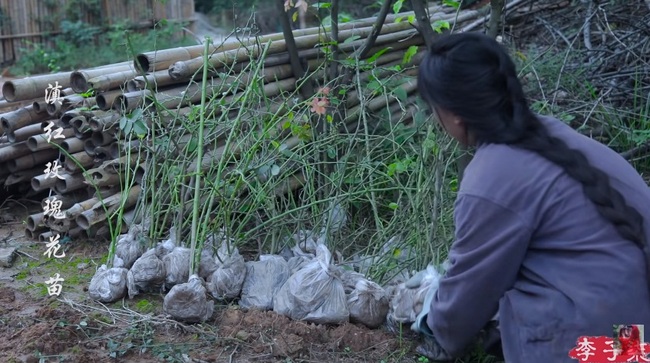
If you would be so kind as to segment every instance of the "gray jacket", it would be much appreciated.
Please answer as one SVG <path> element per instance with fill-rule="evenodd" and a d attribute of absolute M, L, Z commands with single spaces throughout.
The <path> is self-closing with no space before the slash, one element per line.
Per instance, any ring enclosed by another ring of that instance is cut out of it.
<path fill-rule="evenodd" d="M 455 205 L 456 239 L 451 248 L 449 258 L 452 263 L 433 300 L 427 322 L 440 345 L 453 355 L 461 353 L 473 340 L 481 328 L 498 312 L 504 356 L 507 363 L 577 363 L 567 355 L 581 335 L 612 337 L 613 324 L 643 324 L 650 328 L 650 296 L 646 274 L 646 262 L 642 252 L 633 242 L 623 239 L 609 222 L 599 215 L 592 202 L 584 195 L 581 185 L 564 173 L 560 167 L 532 152 L 505 145 L 481 145 L 466 170 Z M 645 216 L 647 238 L 650 242 L 650 189 L 632 166 L 608 147 L 580 134 L 564 123 L 549 117 L 540 117 L 553 136 L 563 139 L 572 148 L 582 150 L 593 165 L 610 175 L 613 187 L 623 194 L 627 201 Z"/>

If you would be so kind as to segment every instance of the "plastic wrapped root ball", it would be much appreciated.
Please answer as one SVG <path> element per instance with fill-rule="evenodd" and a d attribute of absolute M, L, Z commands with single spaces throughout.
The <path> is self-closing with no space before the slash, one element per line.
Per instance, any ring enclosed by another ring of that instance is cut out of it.
<path fill-rule="evenodd" d="M 389 310 L 389 300 L 383 288 L 377 284 L 366 279 L 361 279 L 357 281 L 355 288 L 348 296 L 347 301 L 350 314 L 350 321 L 354 323 L 360 323 L 371 329 L 378 328 L 386 321 L 386 317 Z"/>
<path fill-rule="evenodd" d="M 208 289 L 214 298 L 220 300 L 227 300 L 234 299 L 240 296 L 247 272 L 247 268 L 244 259 L 239 253 L 236 248 L 231 255 L 225 259 L 218 269 L 211 275 L 207 283 Z"/>
<path fill-rule="evenodd" d="M 144 253 L 145 247 L 141 239 L 134 239 L 131 234 L 124 234 L 119 236 L 116 246 L 113 267 L 123 267 L 128 269 L 132 267 L 133 263 Z"/>
<path fill-rule="evenodd" d="M 295 320 L 302 320 L 320 324 L 341 324 L 349 321 L 349 313 L 345 291 L 343 284 L 337 274 L 336 268 L 331 265 L 331 254 L 325 245 L 320 244 L 317 249 L 316 258 L 290 277 L 274 297 L 273 306 L 274 311 Z"/>
<path fill-rule="evenodd" d="M 187 283 L 176 284 L 166 295 L 163 302 L 163 311 L 175 320 L 190 323 L 197 323 L 206 321 L 212 316 L 214 309 L 214 301 L 207 299 L 207 291 L 198 275 L 191 275 Z"/>
<path fill-rule="evenodd" d="M 164 256 L 162 260 L 164 264 L 166 274 L 165 283 L 166 288 L 169 288 L 175 285 L 187 282 L 189 275 L 190 258 L 192 257 L 191 251 L 189 248 L 181 247 L 175 247 L 171 252 Z"/>
<path fill-rule="evenodd" d="M 154 247 L 146 252 L 134 263 L 129 272 L 133 275 L 134 289 L 129 289 L 129 296 L 132 297 L 136 295 L 140 292 L 145 292 L 159 289 L 164 284 L 166 276 L 165 264 L 163 262 L 158 256 Z"/>
<path fill-rule="evenodd" d="M 290 276 L 290 271 L 287 263 L 283 257 L 275 255 L 261 255 L 260 261 L 246 262 L 246 266 L 247 270 L 241 293 L 241 298 L 239 302 L 240 307 L 247 309 L 255 308 L 262 310 L 269 310 L 273 309 L 273 300 L 274 296 Z"/>
<path fill-rule="evenodd" d="M 127 292 L 127 277 L 128 269 L 121 267 L 114 267 L 109 269 L 106 265 L 101 265 L 91 280 L 88 289 L 90 297 L 95 300 L 101 302 L 108 303 L 116 301 L 124 297 Z"/>
<path fill-rule="evenodd" d="M 387 316 L 388 328 L 394 331 L 399 331 L 399 324 L 412 324 L 422 309 L 426 295 L 430 288 L 437 289 L 441 275 L 434 267 L 430 265 L 426 269 L 419 272 L 410 279 L 404 283 L 401 283 L 394 288 L 393 295 L 390 304 L 389 312 Z"/>

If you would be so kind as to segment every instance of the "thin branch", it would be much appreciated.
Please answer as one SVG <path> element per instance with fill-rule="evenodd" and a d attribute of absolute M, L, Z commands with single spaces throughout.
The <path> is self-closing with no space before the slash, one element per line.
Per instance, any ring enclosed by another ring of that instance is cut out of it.
<path fill-rule="evenodd" d="M 331 10 L 330 14 L 331 22 L 331 38 L 332 44 L 331 48 L 332 52 L 332 57 L 330 65 L 330 80 L 336 79 L 337 73 L 337 63 L 339 52 L 338 42 L 339 40 L 338 28 L 339 6 L 339 0 L 332 0 L 331 5 Z"/>
<path fill-rule="evenodd" d="M 424 0 L 410 0 L 411 4 L 416 17 L 418 26 L 416 26 L 419 32 L 423 37 L 427 48 L 430 48 L 435 37 L 435 33 L 431 25 L 431 22 L 428 15 L 425 7 Z"/>
<path fill-rule="evenodd" d="M 496 38 L 499 32 L 499 24 L 504 11 L 505 4 L 505 0 L 492 0 L 491 3 L 490 19 L 488 25 L 487 35 L 492 38 Z"/>
<path fill-rule="evenodd" d="M 276 8 L 280 15 L 280 20 L 290 60 L 291 67 L 297 82 L 305 76 L 306 72 L 301 63 L 298 52 L 290 22 L 289 16 L 284 8 L 284 2 L 281 0 L 274 0 L 276 4 Z M 311 82 L 307 81 L 300 87 L 300 95 L 306 100 L 314 94 Z"/>
<path fill-rule="evenodd" d="M 358 54 L 358 59 L 362 59 L 366 57 L 373 46 L 382 28 L 388 13 L 393 2 L 393 0 L 384 0 L 378 16 L 377 16 L 375 24 L 373 25 L 373 29 L 371 33 L 366 40 L 366 42 L 360 50 Z"/>
<path fill-rule="evenodd" d="M 650 141 L 648 141 L 630 150 L 624 152 L 620 154 L 624 159 L 629 160 L 636 156 L 650 152 Z"/>

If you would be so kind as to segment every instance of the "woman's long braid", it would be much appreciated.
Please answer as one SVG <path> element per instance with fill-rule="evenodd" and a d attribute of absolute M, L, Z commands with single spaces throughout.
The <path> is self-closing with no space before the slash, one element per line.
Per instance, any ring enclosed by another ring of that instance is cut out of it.
<path fill-rule="evenodd" d="M 643 216 L 634 208 L 627 204 L 622 194 L 612 187 L 609 176 L 599 169 L 592 166 L 585 155 L 580 151 L 572 149 L 561 139 L 551 136 L 547 130 L 530 110 L 515 75 L 506 74 L 508 84 L 507 88 L 511 98 L 514 124 L 526 125 L 522 138 L 512 144 L 527 150 L 534 151 L 548 160 L 558 165 L 571 177 L 582 184 L 584 193 L 594 204 L 601 215 L 612 223 L 621 236 L 633 242 L 639 246 L 646 256 L 647 270 L 650 286 L 650 250 L 646 238 Z"/>

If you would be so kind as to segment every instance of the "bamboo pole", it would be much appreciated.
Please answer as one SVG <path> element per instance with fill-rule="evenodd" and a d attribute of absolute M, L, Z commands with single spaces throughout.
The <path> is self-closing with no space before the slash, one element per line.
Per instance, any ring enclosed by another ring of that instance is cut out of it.
<path fill-rule="evenodd" d="M 64 155 L 64 159 L 63 164 L 65 170 L 70 174 L 74 174 L 82 171 L 78 164 L 85 169 L 93 166 L 95 162 L 93 156 L 88 154 L 85 150 L 85 144 L 84 146 L 84 151 L 79 152 L 69 155 L 71 156 Z"/>
<path fill-rule="evenodd" d="M 91 129 L 87 118 L 83 116 L 77 116 L 70 120 L 75 137 L 79 139 L 84 139 L 92 135 L 92 129 Z"/>
<path fill-rule="evenodd" d="M 63 211 L 73 206 L 74 204 L 91 198 L 91 194 L 88 188 L 84 189 L 80 189 L 68 194 L 57 194 L 44 198 L 41 203 L 41 207 L 45 210 L 46 205 L 50 204 L 55 201 L 60 202 L 61 204 L 61 210 Z"/>
<path fill-rule="evenodd" d="M 0 123 L 4 131 L 4 132 L 13 131 L 32 124 L 39 123 L 49 118 L 48 114 L 44 112 L 37 113 L 34 109 L 33 104 L 22 108 L 12 111 L 0 115 Z"/>
<path fill-rule="evenodd" d="M 84 141 L 81 139 L 74 137 L 76 138 L 68 138 L 62 141 L 61 145 L 64 150 L 69 154 L 73 154 L 84 150 Z"/>
<path fill-rule="evenodd" d="M 98 77 L 114 74 L 121 72 L 130 72 L 135 75 L 133 64 L 123 64 L 125 65 L 120 65 L 90 70 L 78 70 L 71 73 L 69 83 L 73 90 L 78 93 L 83 93 L 88 91 L 93 87 L 89 84 L 89 80 Z"/>
<path fill-rule="evenodd" d="M 114 126 L 120 120 L 120 115 L 114 112 L 111 112 L 104 115 L 96 115 L 92 117 L 88 120 L 88 124 L 90 128 L 93 132 L 100 132 L 108 129 Z"/>
<path fill-rule="evenodd" d="M 40 124 L 34 124 L 20 128 L 20 129 L 8 131 L 7 134 L 8 142 L 15 143 L 27 140 L 29 137 L 40 134 L 42 133 L 45 126 L 47 126 L 47 121 Z"/>
<path fill-rule="evenodd" d="M 25 237 L 30 240 L 38 240 L 38 238 L 41 233 L 45 233 L 48 229 L 44 226 L 43 226 L 33 231 L 28 228 L 25 228 Z"/>
<path fill-rule="evenodd" d="M 117 111 L 123 114 L 127 113 L 139 107 L 145 102 L 145 98 L 151 96 L 152 92 L 148 90 L 140 90 L 142 91 L 128 92 L 117 96 L 113 104 L 112 108 Z"/>
<path fill-rule="evenodd" d="M 61 72 L 52 74 L 38 76 L 34 76 L 5 82 L 2 87 L 2 93 L 5 99 L 11 102 L 14 102 L 24 100 L 30 100 L 41 97 L 45 98 L 45 92 L 49 85 L 53 87 L 59 86 L 63 89 L 70 87 L 70 76 L 73 72 Z"/>
<path fill-rule="evenodd" d="M 119 96 L 123 93 L 121 90 L 113 90 L 107 91 L 99 94 L 95 97 L 96 99 L 96 103 L 100 110 L 105 111 L 111 110 L 116 99 Z"/>
<path fill-rule="evenodd" d="M 65 217 L 69 219 L 76 219 L 79 215 L 85 211 L 89 210 L 96 204 L 100 202 L 100 199 L 97 197 L 93 197 L 86 200 L 78 202 L 73 205 L 67 209 L 64 213 Z"/>
<path fill-rule="evenodd" d="M 153 72 L 166 69 L 174 63 L 180 61 L 190 60 L 202 56 L 204 49 L 204 45 L 195 45 L 197 46 L 180 47 L 143 53 L 137 55 L 134 61 L 134 65 L 136 68 L 146 72 Z M 227 39 L 223 42 L 210 46 L 209 53 L 223 52 L 246 46 L 252 46 L 270 41 L 277 41 L 285 39 L 283 32 L 279 32 L 257 37 L 252 37 L 244 40 L 232 39 Z M 338 26 L 339 31 L 343 31 L 361 28 L 372 27 L 376 21 L 376 17 L 369 17 L 352 22 L 340 24 Z M 292 31 L 295 38 L 312 35 L 324 35 L 332 29 L 329 27 L 320 27 L 315 27 L 297 30 Z M 439 6 L 429 7 L 431 18 L 447 19 L 452 14 L 441 12 L 443 8 Z M 390 23 L 400 16 L 404 18 L 414 14 L 412 11 L 402 13 L 395 15 L 391 14 L 387 16 L 387 23 Z M 339 41 L 343 41 L 342 37 Z"/>
<path fill-rule="evenodd" d="M 30 169 L 38 165 L 45 165 L 45 163 L 54 159 L 58 157 L 59 151 L 52 149 L 47 149 L 28 154 L 8 161 L 7 162 L 10 172 L 16 172 L 20 170 Z"/>
<path fill-rule="evenodd" d="M 85 178 L 82 174 L 62 174 L 62 179 L 57 179 L 53 189 L 60 194 L 65 194 L 83 188 L 87 186 Z"/>
<path fill-rule="evenodd" d="M 40 227 L 45 227 L 45 219 L 44 212 L 40 212 L 40 213 L 33 214 L 27 217 L 26 222 L 26 228 L 30 231 L 34 232 L 35 231 Z"/>
<path fill-rule="evenodd" d="M 43 167 L 36 167 L 29 169 L 25 170 L 21 170 L 13 173 L 8 176 L 4 183 L 5 186 L 9 186 L 30 181 L 33 177 L 38 175 L 43 172 Z"/>
<path fill-rule="evenodd" d="M 213 54 L 209 60 L 209 66 L 217 68 L 248 60 L 251 58 L 258 58 L 263 48 L 257 47 L 239 48 Z M 169 73 L 172 78 L 179 79 L 186 79 L 191 77 L 203 66 L 203 57 L 199 57 L 188 60 L 176 62 L 169 67 Z M 346 39 L 356 36 L 363 38 L 368 36 L 372 31 L 373 27 L 356 28 L 339 32 L 340 48 L 345 49 L 350 46 L 345 43 Z M 306 49 L 313 48 L 323 41 L 322 36 L 318 34 L 295 38 L 296 46 L 300 49 Z M 407 21 L 398 23 L 385 24 L 379 35 L 402 31 L 406 31 L 413 36 L 416 32 Z M 271 42 L 267 54 L 274 54 L 287 51 L 286 45 L 286 41 L 282 40 Z"/>
<path fill-rule="evenodd" d="M 79 226 L 85 230 L 86 230 L 99 223 L 105 221 L 108 216 L 104 209 L 105 207 L 109 215 L 115 212 L 121 205 L 122 193 L 118 193 L 105 199 L 103 205 L 100 203 L 95 204 L 91 209 L 85 211 L 76 217 L 76 221 Z M 134 207 L 140 194 L 141 188 L 139 185 L 134 185 L 129 191 L 124 201 L 123 207 L 126 209 Z"/>
<path fill-rule="evenodd" d="M 33 190 L 38 192 L 43 190 L 50 189 L 54 188 L 58 179 L 56 176 L 49 175 L 49 173 L 43 173 L 44 168 L 40 168 L 41 174 L 34 176 L 31 180 L 31 185 Z M 66 173 L 61 172 L 58 174 L 63 177 Z"/>
<path fill-rule="evenodd" d="M 54 149 L 59 150 L 54 145 L 54 143 L 58 145 L 62 143 L 64 139 L 54 137 L 54 133 L 48 143 L 46 132 L 42 134 L 28 137 L 27 144 L 29 148 L 32 152 L 49 149 Z M 66 138 L 74 137 L 74 130 L 70 128 L 66 129 L 63 129 L 61 134 Z"/>
<path fill-rule="evenodd" d="M 108 145 L 114 141 L 115 139 L 113 136 L 106 132 L 100 132 L 102 131 L 98 132 L 93 132 L 90 138 L 91 141 L 95 148 L 96 147 Z"/>
<path fill-rule="evenodd" d="M 138 72 L 134 70 L 128 70 L 99 76 L 91 78 L 87 82 L 89 87 L 93 89 L 96 92 L 106 92 L 113 89 L 125 87 L 125 86 L 129 80 L 138 75 Z"/>
<path fill-rule="evenodd" d="M 0 163 L 8 162 L 14 159 L 28 155 L 32 153 L 26 141 L 22 141 L 17 143 L 7 146 L 0 148 Z"/>

